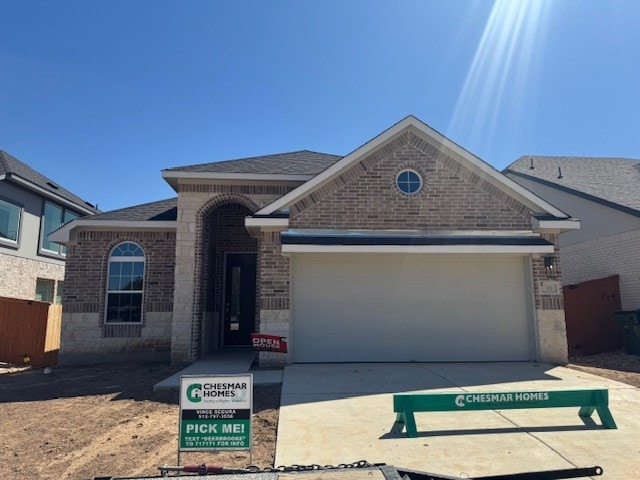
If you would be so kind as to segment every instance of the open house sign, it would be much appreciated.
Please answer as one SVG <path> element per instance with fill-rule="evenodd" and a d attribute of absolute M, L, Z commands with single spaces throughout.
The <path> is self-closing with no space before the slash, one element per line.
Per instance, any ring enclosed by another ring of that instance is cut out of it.
<path fill-rule="evenodd" d="M 182 376 L 180 392 L 179 447 L 179 451 L 234 450 L 251 450 L 251 427 L 253 382 L 251 374 L 239 375 Z"/>

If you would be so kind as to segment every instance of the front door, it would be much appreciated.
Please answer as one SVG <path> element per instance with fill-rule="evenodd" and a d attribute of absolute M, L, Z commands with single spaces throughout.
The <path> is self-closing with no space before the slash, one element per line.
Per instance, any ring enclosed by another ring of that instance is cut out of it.
<path fill-rule="evenodd" d="M 224 303 L 224 323 L 223 346 L 251 346 L 250 334 L 254 332 L 255 326 L 256 274 L 256 254 L 252 253 L 233 254 L 229 253 L 226 257 Z"/>

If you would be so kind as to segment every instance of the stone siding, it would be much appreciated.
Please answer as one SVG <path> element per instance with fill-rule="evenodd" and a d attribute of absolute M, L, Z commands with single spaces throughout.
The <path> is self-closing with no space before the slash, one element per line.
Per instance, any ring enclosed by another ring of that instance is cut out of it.
<path fill-rule="evenodd" d="M 55 263 L 46 261 L 44 257 L 41 261 L 16 256 L 0 252 L 0 296 L 22 299 L 31 300 L 35 299 L 36 285 L 36 281 L 38 278 L 54 280 L 58 289 L 57 282 L 64 280 L 65 270 L 65 266 L 59 262 Z"/>

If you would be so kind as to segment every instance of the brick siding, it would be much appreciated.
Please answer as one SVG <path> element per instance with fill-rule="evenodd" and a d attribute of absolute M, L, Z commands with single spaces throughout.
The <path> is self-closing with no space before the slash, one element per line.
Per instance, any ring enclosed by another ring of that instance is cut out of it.
<path fill-rule="evenodd" d="M 209 321 L 202 324 L 205 328 L 201 344 L 202 351 L 197 355 L 210 353 L 217 348 L 222 326 L 222 316 L 224 300 L 223 296 L 225 253 L 257 253 L 257 241 L 249 235 L 244 225 L 244 218 L 252 213 L 247 207 L 236 203 L 221 205 L 203 217 L 203 272 L 209 272 L 203 277 L 204 291 L 203 306 L 205 314 L 210 314 Z M 198 308 L 197 313 L 202 309 Z"/>
<path fill-rule="evenodd" d="M 638 273 L 640 269 L 640 229 L 637 229 L 562 247 L 562 257 L 564 266 L 563 283 L 569 285 L 613 275 L 620 275 L 620 291 L 622 307 L 625 311 L 640 308 L 640 277 Z"/>
<path fill-rule="evenodd" d="M 63 333 L 61 341 L 61 353 L 93 353 L 117 351 L 134 352 L 138 350 L 168 350 L 170 343 L 170 315 L 173 309 L 175 242 L 175 232 L 123 231 L 97 231 L 85 230 L 78 232 L 76 243 L 68 248 L 63 303 Z M 113 248 L 120 243 L 129 241 L 138 244 L 145 252 L 145 266 L 143 320 L 142 325 L 104 325 L 107 268 L 109 256 Z M 150 323 L 150 318 L 161 318 L 162 325 Z M 106 339 L 120 339 L 101 343 L 95 339 L 99 336 Z M 77 331 L 83 331 L 84 335 L 77 335 Z M 149 338 L 149 332 L 153 332 L 153 339 Z M 169 329 L 165 324 L 169 317 Z"/>
<path fill-rule="evenodd" d="M 381 149 L 371 154 L 317 191 L 297 202 L 291 209 L 290 228 L 381 229 L 493 229 L 522 230 L 531 228 L 529 209 L 462 166 L 450 157 L 440 153 L 432 146 L 410 133 L 406 133 Z M 395 178 L 403 169 L 412 169 L 419 173 L 423 181 L 423 188 L 416 194 L 406 195 L 397 188 Z"/>

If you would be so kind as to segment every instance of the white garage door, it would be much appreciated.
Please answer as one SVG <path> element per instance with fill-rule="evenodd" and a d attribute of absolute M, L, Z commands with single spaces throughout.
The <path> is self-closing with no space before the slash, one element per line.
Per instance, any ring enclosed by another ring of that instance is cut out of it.
<path fill-rule="evenodd" d="M 403 254 L 368 255 L 338 254 L 308 255 L 292 255 L 292 350 L 294 362 L 334 362 L 479 361 L 511 361 L 532 359 L 530 322 L 527 308 L 529 292 L 525 278 L 525 262 L 522 256 L 454 256 Z"/>

